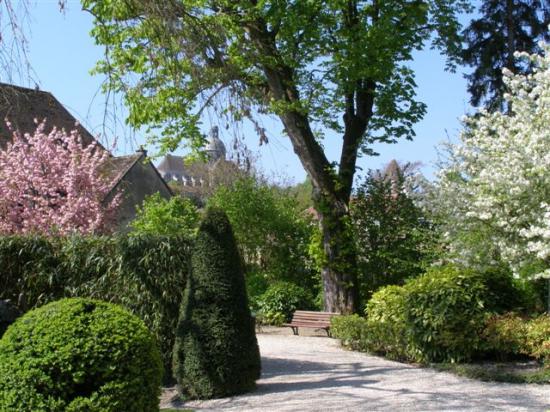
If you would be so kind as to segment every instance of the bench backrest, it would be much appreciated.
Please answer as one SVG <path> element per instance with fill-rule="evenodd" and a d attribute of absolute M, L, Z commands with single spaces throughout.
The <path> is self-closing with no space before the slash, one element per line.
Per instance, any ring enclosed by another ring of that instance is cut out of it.
<path fill-rule="evenodd" d="M 330 319 L 335 316 L 339 316 L 339 313 L 325 312 L 306 311 L 302 311 L 296 310 L 293 315 L 292 321 L 313 321 L 317 322 L 330 323 Z"/>

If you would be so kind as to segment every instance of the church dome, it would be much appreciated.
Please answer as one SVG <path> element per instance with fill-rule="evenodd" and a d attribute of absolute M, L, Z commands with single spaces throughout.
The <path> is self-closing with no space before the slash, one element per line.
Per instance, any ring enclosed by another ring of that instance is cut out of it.
<path fill-rule="evenodd" d="M 210 131 L 208 143 L 205 149 L 208 156 L 211 161 L 215 161 L 221 158 L 225 159 L 226 153 L 226 148 L 223 142 L 219 139 L 218 132 L 218 127 L 214 126 Z"/>

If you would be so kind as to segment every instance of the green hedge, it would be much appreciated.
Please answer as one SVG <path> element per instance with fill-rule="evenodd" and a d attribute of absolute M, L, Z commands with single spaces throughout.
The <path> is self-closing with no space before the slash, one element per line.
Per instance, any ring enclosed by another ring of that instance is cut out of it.
<path fill-rule="evenodd" d="M 190 242 L 184 237 L 124 236 L 112 237 L 91 237 L 75 236 L 64 238 L 22 237 L 18 236 L 0 237 L 0 299 L 9 299 L 16 304 L 18 311 L 23 312 L 64 297 L 88 297 L 121 304 L 143 319 L 159 341 L 167 378 L 171 377 L 172 351 L 182 295 L 185 287 L 190 261 Z"/>
<path fill-rule="evenodd" d="M 343 334 L 336 329 L 335 336 L 343 338 L 344 343 L 351 336 L 360 337 L 361 342 L 353 344 L 365 351 L 381 354 L 390 358 L 420 362 L 459 362 L 468 360 L 485 350 L 486 344 L 483 337 L 486 319 L 489 313 L 498 313 L 515 305 L 522 305 L 522 300 L 514 296 L 514 284 L 509 274 L 495 270 L 482 273 L 452 266 L 431 269 L 423 275 L 409 281 L 403 286 L 390 286 L 381 289 L 373 295 L 366 308 L 367 318 L 364 325 L 355 321 L 348 324 L 348 330 Z"/>
<path fill-rule="evenodd" d="M 63 411 L 116 412 L 125 410 L 139 412 L 158 412 L 162 369 L 160 354 L 155 340 L 142 321 L 119 306 L 96 300 L 74 298 L 57 301 L 28 312 L 10 326 L 0 342 L 0 411 Z"/>

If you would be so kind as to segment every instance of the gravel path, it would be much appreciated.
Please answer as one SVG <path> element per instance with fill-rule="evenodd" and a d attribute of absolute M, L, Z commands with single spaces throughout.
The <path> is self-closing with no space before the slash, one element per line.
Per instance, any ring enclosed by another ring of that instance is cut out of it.
<path fill-rule="evenodd" d="M 180 403 L 169 401 L 175 393 L 174 389 L 164 391 L 161 407 L 183 407 L 201 411 L 417 411 L 465 410 L 478 411 L 550 411 L 550 385 L 524 385 L 480 382 L 429 369 L 419 368 L 341 349 L 336 340 L 320 337 L 304 337 L 270 332 L 257 334 L 262 356 L 262 378 L 258 381 L 256 391 L 240 396 L 215 400 Z"/>

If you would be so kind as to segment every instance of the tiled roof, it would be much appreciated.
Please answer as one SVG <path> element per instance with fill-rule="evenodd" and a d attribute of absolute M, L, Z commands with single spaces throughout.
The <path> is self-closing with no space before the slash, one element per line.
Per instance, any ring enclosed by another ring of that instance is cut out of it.
<path fill-rule="evenodd" d="M 34 132 L 36 128 L 35 119 L 40 122 L 45 119 L 47 131 L 49 131 L 54 127 L 65 129 L 68 132 L 74 130 L 77 121 L 53 95 L 48 92 L 0 83 L 0 146 L 4 146 L 7 141 L 11 139 L 12 133 L 5 123 L 5 119 L 9 120 L 14 128 L 18 130 L 22 133 L 30 133 Z M 76 127 L 86 145 L 95 141 L 95 138 L 83 127 L 79 125 Z"/>

